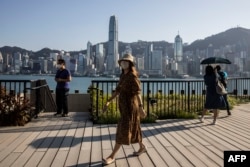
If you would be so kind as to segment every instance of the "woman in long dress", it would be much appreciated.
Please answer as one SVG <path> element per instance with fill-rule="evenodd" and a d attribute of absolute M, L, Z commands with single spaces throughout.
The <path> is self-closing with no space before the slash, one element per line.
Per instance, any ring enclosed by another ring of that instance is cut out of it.
<path fill-rule="evenodd" d="M 225 102 L 223 96 L 217 93 L 216 90 L 216 85 L 218 81 L 218 75 L 216 69 L 215 70 L 212 66 L 208 65 L 205 70 L 204 80 L 206 87 L 206 97 L 204 109 L 202 113 L 202 115 L 200 119 L 201 122 L 204 122 L 204 116 L 207 110 L 213 110 L 214 116 L 213 123 L 211 123 L 215 125 L 217 123 L 217 119 L 219 112 L 219 110 L 218 109 L 223 107 L 225 106 Z"/>
<path fill-rule="evenodd" d="M 132 54 L 125 54 L 118 62 L 122 69 L 122 72 L 120 76 L 120 80 L 117 86 L 115 91 L 104 107 L 103 111 L 106 111 L 111 100 L 112 100 L 119 95 L 119 109 L 121 117 L 119 121 L 117 126 L 116 137 L 116 143 L 112 152 L 106 159 L 103 159 L 103 163 L 106 165 L 113 163 L 115 160 L 115 155 L 121 146 L 122 145 L 129 145 L 135 143 L 139 143 L 140 149 L 136 152 L 134 152 L 134 155 L 138 156 L 143 153 L 147 151 L 145 146 L 142 142 L 142 134 L 140 124 L 140 113 L 145 114 L 140 93 L 141 93 L 140 83 L 137 72 L 134 65 L 133 58 Z"/>

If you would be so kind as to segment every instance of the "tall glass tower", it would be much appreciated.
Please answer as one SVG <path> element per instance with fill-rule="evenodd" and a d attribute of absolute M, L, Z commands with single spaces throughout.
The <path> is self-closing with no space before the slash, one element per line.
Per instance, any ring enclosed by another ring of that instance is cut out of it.
<path fill-rule="evenodd" d="M 152 43 L 149 43 L 146 48 L 145 50 L 144 65 L 144 69 L 148 71 L 151 70 L 152 70 L 152 59 L 153 45 Z"/>
<path fill-rule="evenodd" d="M 119 58 L 118 51 L 118 23 L 117 19 L 114 15 L 110 17 L 109 28 L 109 35 L 108 48 L 107 65 L 107 69 L 109 72 L 110 73 L 114 74 L 115 70 L 118 66 L 118 62 L 117 62 Z"/>
<path fill-rule="evenodd" d="M 175 37 L 174 50 L 174 56 L 175 60 L 180 61 L 184 60 L 183 59 L 183 48 L 182 39 L 179 34 Z"/>

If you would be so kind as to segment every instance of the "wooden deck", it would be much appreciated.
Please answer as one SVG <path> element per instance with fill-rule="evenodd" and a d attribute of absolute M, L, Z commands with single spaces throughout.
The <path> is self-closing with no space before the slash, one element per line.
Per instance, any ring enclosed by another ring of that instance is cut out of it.
<path fill-rule="evenodd" d="M 212 121 L 212 116 L 207 116 L 204 123 L 200 123 L 198 119 L 193 119 L 185 120 L 179 119 L 161 120 L 154 124 L 142 124 L 142 128 L 144 137 L 143 141 L 148 148 L 148 152 L 138 157 L 131 156 L 133 152 L 138 149 L 138 145 L 123 146 L 117 154 L 115 163 L 108 166 L 115 166 L 150 167 L 154 166 L 161 167 L 195 166 L 200 167 L 206 166 L 210 167 L 223 166 L 223 150 L 250 150 L 250 104 L 243 104 L 234 108 L 231 116 L 227 116 L 226 111 L 221 111 L 217 125 L 211 125 Z M 58 117 L 54 117 L 52 113 L 42 113 L 38 119 L 34 120 L 23 127 L 0 127 L 0 167 L 19 167 L 23 166 L 28 167 L 46 167 L 53 166 L 58 167 L 65 166 L 69 167 L 82 166 L 102 166 L 102 158 L 107 156 L 111 153 L 115 140 L 116 125 L 95 125 L 82 113 L 74 113 L 72 112 L 68 118 Z"/>

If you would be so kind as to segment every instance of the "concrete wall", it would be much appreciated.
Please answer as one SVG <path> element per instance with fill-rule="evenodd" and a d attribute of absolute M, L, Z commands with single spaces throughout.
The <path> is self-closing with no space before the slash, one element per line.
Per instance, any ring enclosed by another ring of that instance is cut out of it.
<path fill-rule="evenodd" d="M 88 110 L 90 106 L 90 95 L 88 94 L 69 94 L 68 101 L 69 107 L 69 111 L 72 112 L 88 112 Z"/>
<path fill-rule="evenodd" d="M 74 94 L 69 94 L 68 98 L 69 112 L 88 112 L 88 110 L 90 106 L 90 95 L 88 94 L 84 94 L 72 93 Z M 55 93 L 52 93 L 53 98 L 55 99 Z"/>

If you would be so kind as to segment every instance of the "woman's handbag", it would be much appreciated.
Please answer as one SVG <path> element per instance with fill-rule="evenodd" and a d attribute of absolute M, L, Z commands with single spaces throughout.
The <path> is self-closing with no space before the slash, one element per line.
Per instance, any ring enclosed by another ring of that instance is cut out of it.
<path fill-rule="evenodd" d="M 223 84 L 219 81 L 217 81 L 216 88 L 216 92 L 221 95 L 227 94 L 227 92 Z"/>

